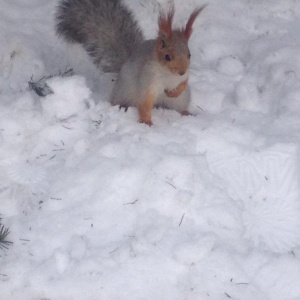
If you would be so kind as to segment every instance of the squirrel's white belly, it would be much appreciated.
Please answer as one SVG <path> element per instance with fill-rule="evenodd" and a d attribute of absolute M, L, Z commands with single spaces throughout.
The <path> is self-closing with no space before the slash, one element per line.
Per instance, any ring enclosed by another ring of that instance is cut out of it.
<path fill-rule="evenodd" d="M 171 108 L 182 112 L 184 106 L 186 110 L 187 105 L 189 102 L 190 95 L 189 91 L 184 91 L 179 97 L 173 98 L 168 98 L 164 90 L 172 90 L 177 88 L 182 83 L 188 79 L 188 72 L 181 76 L 176 74 L 172 74 L 171 72 L 164 69 L 156 63 L 150 62 L 142 67 L 143 68 L 136 66 L 137 62 L 128 61 L 123 66 L 120 73 L 112 94 L 111 103 L 114 105 L 118 104 L 122 106 L 137 106 L 138 103 L 143 100 L 143 96 L 149 87 L 156 95 L 155 105 Z M 139 74 L 139 70 L 143 71 Z"/>
<path fill-rule="evenodd" d="M 157 86 L 161 88 L 160 89 L 159 94 L 163 93 L 166 89 L 168 90 L 172 90 L 178 87 L 181 83 L 185 82 L 188 78 L 188 71 L 183 75 L 181 76 L 177 74 L 173 74 L 168 70 L 167 72 L 166 70 L 162 68 L 160 71 L 156 73 L 156 76 Z"/>

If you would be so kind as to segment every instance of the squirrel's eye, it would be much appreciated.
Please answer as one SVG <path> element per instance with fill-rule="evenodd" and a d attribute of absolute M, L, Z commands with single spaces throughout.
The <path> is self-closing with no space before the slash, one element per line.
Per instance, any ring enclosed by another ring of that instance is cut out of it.
<path fill-rule="evenodd" d="M 166 61 L 171 61 L 171 58 L 169 54 L 166 54 L 165 57 Z"/>
<path fill-rule="evenodd" d="M 189 52 L 188 54 L 188 58 L 190 59 L 191 58 L 191 54 Z"/>

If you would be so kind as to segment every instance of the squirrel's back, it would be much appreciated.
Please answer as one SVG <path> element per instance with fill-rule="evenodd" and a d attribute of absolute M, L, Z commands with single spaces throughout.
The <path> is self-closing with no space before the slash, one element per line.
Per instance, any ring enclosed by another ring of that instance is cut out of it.
<path fill-rule="evenodd" d="M 122 4 L 120 0 L 62 0 L 58 8 L 56 17 L 57 21 L 56 29 L 58 34 L 64 37 L 67 41 L 80 43 L 92 57 L 96 65 L 101 67 L 104 72 L 113 72 L 118 73 L 124 63 L 128 58 L 139 46 L 144 40 L 143 35 L 131 12 Z"/>

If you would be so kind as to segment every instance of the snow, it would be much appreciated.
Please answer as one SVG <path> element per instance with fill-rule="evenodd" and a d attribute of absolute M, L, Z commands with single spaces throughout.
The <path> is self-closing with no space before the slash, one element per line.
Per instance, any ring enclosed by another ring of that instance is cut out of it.
<path fill-rule="evenodd" d="M 111 106 L 107 100 L 113 84 L 112 76 L 99 72 L 79 46 L 67 45 L 55 36 L 53 15 L 58 1 L 33 0 L 29 3 L 19 0 L 2 3 L 0 10 L 0 160 L 0 212 L 3 224 L 11 229 L 8 239 L 14 243 L 8 250 L 0 249 L 0 263 L 1 299 L 44 300 L 102 299 L 223 300 L 300 300 L 300 186 L 299 182 L 300 108 L 300 6 L 297 0 L 226 1 L 212 0 L 196 22 L 190 44 L 192 56 L 190 84 L 192 93 L 191 116 L 182 117 L 177 112 L 160 109 L 153 110 L 153 127 L 137 123 L 136 108 L 122 109 Z M 166 5 L 168 1 L 154 1 L 125 0 L 138 19 L 147 37 L 155 36 L 158 4 Z M 175 22 L 181 26 L 193 9 L 203 3 L 199 0 L 178 1 Z M 43 75 L 50 92 L 46 97 L 39 97 L 28 85 L 29 81 L 37 82 Z M 54 76 L 65 72 L 69 67 L 74 69 L 74 76 Z"/>

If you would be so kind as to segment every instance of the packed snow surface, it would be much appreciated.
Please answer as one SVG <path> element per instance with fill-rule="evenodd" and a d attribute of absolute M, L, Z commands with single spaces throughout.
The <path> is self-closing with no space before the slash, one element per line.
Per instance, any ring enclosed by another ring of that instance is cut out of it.
<path fill-rule="evenodd" d="M 212 300 L 300 300 L 300 186 L 299 182 L 300 156 L 300 7 L 298 0 L 209 0 L 208 5 L 196 22 L 190 44 L 192 54 L 190 84 L 192 92 L 191 116 L 183 117 L 173 110 L 154 109 L 152 128 L 139 123 L 136 108 L 125 110 L 110 106 L 108 100 L 114 77 L 97 70 L 81 47 L 67 44 L 54 33 L 54 14 L 58 1 L 38 0 L 12 0 L 1 3 L 0 20 L 0 211 L 3 224 L 11 230 L 7 239 L 14 244 L 7 249 L 0 249 L 0 298 L 4 300 Z M 156 20 L 160 5 L 165 6 L 167 1 L 126 0 L 126 4 L 131 8 L 148 38 L 153 38 L 157 31 Z M 182 26 L 194 8 L 204 3 L 200 0 L 178 1 L 175 23 Z M 38 82 L 41 77 L 48 94 L 44 98 L 28 87 L 28 82 Z M 70 67 L 74 69 L 74 76 L 63 76 Z"/>

